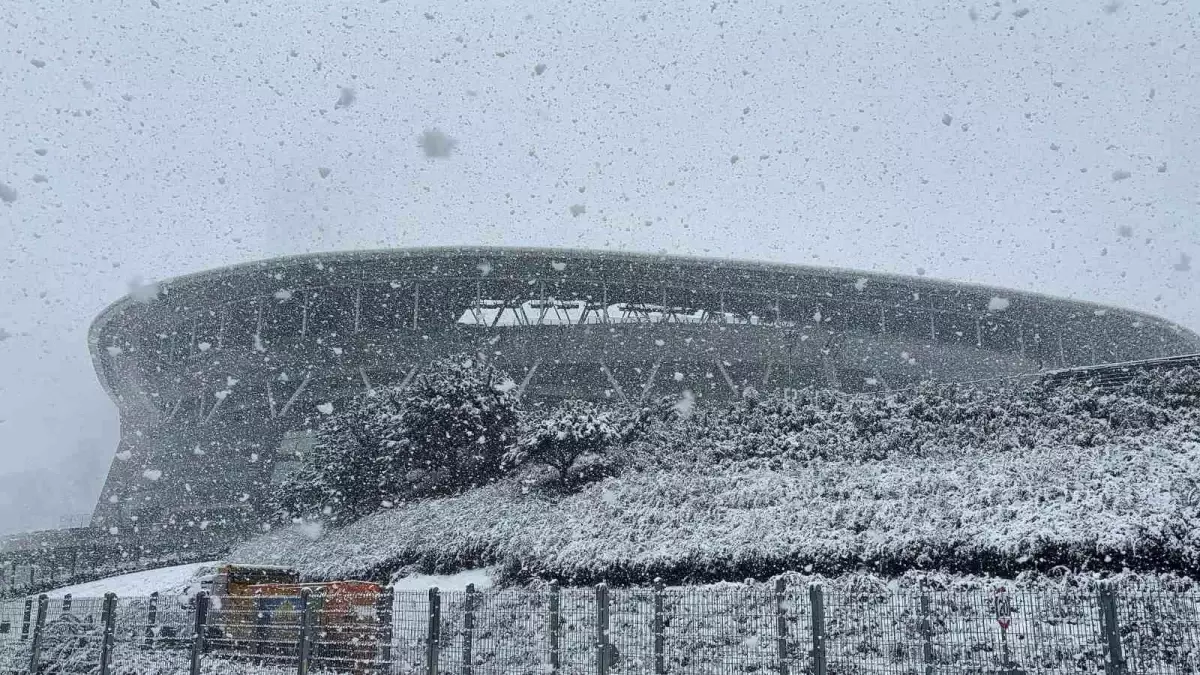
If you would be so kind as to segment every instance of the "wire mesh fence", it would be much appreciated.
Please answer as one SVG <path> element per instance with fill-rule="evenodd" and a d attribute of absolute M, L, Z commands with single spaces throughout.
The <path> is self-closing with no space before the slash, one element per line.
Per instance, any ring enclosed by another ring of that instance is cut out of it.
<path fill-rule="evenodd" d="M 1040 674 L 1200 674 L 1200 592 L 1102 587 L 1096 591 L 1080 589 L 894 590 L 785 586 L 782 580 L 773 585 L 723 585 L 701 588 L 550 588 L 527 590 L 339 593 L 321 584 L 306 585 L 300 593 L 138 598 L 32 598 L 0 602 L 0 673 L 94 673 L 99 675 L 278 674 L 423 675 L 442 672 L 466 675 L 549 673 L 612 675 L 654 674 L 931 675 L 946 673 L 1020 675 Z"/>

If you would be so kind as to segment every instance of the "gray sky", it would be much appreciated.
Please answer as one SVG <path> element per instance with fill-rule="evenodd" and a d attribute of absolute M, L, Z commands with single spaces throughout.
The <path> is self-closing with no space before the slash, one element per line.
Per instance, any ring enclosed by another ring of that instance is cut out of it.
<path fill-rule="evenodd" d="M 84 341 L 89 321 L 136 278 L 155 279 L 262 257 L 333 249 L 463 244 L 565 246 L 766 259 L 966 280 L 1087 299 L 1150 311 L 1200 330 L 1200 71 L 1197 60 L 1200 6 L 1193 0 L 1011 2 L 703 2 L 379 2 L 115 0 L 4 0 L 0 13 L 0 307 L 0 473 L 61 477 L 18 510 L 0 509 L 0 530 L 49 525 L 59 513 L 89 510 L 118 437 L 115 410 L 96 383 Z M 458 142 L 449 158 L 427 159 L 416 139 L 436 127 Z M 343 86 L 353 90 L 353 103 L 338 107 Z"/>

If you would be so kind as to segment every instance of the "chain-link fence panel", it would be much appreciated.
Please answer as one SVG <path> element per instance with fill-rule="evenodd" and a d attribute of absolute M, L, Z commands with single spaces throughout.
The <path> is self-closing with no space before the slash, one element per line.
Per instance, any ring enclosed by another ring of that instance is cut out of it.
<path fill-rule="evenodd" d="M 613 589 L 608 592 L 609 607 L 608 614 L 608 671 L 616 675 L 655 674 L 656 652 L 656 601 L 659 605 L 657 612 L 659 623 L 663 622 L 664 612 L 662 606 L 665 602 L 664 594 L 654 589 Z"/>
<path fill-rule="evenodd" d="M 446 593 L 448 615 L 455 618 L 455 640 L 443 653 L 443 669 L 453 672 L 470 672 L 474 675 L 500 675 L 525 672 L 546 672 L 550 667 L 550 593 L 541 591 L 497 591 L 472 593 Z"/>
<path fill-rule="evenodd" d="M 397 675 L 414 675 L 426 672 L 428 655 L 428 639 L 430 619 L 430 593 L 418 591 L 396 591 L 393 605 L 393 633 L 390 646 L 389 673 Z"/>
<path fill-rule="evenodd" d="M 881 584 L 841 584 L 832 589 L 734 584 L 692 589 L 592 588 L 452 592 L 316 593 L 299 596 L 252 595 L 207 598 L 201 673 L 295 674 L 305 653 L 312 674 L 378 675 L 560 673 L 711 675 L 745 673 L 780 673 L 814 675 L 1057 674 L 1200 674 L 1200 593 L 1190 591 L 1059 588 L 939 590 L 903 589 Z M 0 672 L 27 673 L 36 648 L 43 673 L 97 673 L 103 653 L 110 653 L 111 675 L 181 675 L 189 670 L 198 603 L 195 597 L 32 599 L 0 602 Z M 113 630 L 106 640 L 105 627 L 110 611 Z"/>
<path fill-rule="evenodd" d="M 250 595 L 246 596 L 214 596 L 208 599 L 208 610 L 204 629 L 205 661 L 236 663 L 238 673 L 269 675 L 285 668 L 295 669 L 299 651 L 303 606 L 299 596 L 278 596 Z"/>
<path fill-rule="evenodd" d="M 1115 593 L 1117 622 L 1125 665 L 1130 672 L 1153 674 L 1161 673 L 1180 674 L 1192 674 L 1200 672 L 1200 593 L 1194 590 L 1181 592 L 1152 590 L 1135 593 Z"/>
<path fill-rule="evenodd" d="M 0 672 L 18 671 L 28 667 L 29 658 L 31 622 L 33 618 L 34 600 L 12 600 L 10 601 L 0 601 Z"/>
<path fill-rule="evenodd" d="M 563 589 L 560 594 L 559 615 L 560 673 L 591 673 L 596 671 L 597 627 L 597 594 L 595 589 L 581 588 L 583 589 Z"/>
<path fill-rule="evenodd" d="M 737 587 L 723 588 L 719 587 L 691 590 L 668 590 L 665 594 L 665 647 L 668 672 L 686 675 L 708 675 L 720 673 L 760 673 L 778 670 L 777 616 L 775 595 L 771 590 L 755 587 Z"/>

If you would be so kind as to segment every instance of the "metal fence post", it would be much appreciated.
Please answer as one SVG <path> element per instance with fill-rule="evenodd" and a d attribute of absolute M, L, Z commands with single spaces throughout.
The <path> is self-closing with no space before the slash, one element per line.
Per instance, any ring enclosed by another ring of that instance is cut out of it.
<path fill-rule="evenodd" d="M 427 647 L 426 654 L 427 658 L 426 671 L 427 675 L 437 675 L 439 664 L 440 621 L 440 591 L 434 587 L 429 590 L 428 622 L 427 637 Z"/>
<path fill-rule="evenodd" d="M 934 663 L 932 643 L 932 626 L 930 620 L 930 603 L 929 598 L 923 588 L 919 599 L 920 605 L 920 619 L 919 628 L 922 639 L 922 656 L 925 667 L 925 675 L 934 675 Z"/>
<path fill-rule="evenodd" d="M 29 637 L 32 615 L 32 608 L 33 602 L 32 598 L 27 598 L 25 602 L 22 623 L 22 627 L 20 637 L 20 641 L 26 641 Z"/>
<path fill-rule="evenodd" d="M 116 595 L 110 592 L 105 594 L 102 612 L 103 630 L 100 658 L 100 675 L 109 675 L 115 633 Z"/>
<path fill-rule="evenodd" d="M 1123 657 L 1122 647 L 1117 615 L 1116 594 L 1112 586 L 1105 584 L 1100 587 L 1099 598 L 1101 625 L 1106 645 L 1107 657 L 1105 661 L 1106 675 L 1123 675 L 1125 671 L 1125 663 Z"/>
<path fill-rule="evenodd" d="M 310 634 L 312 623 L 312 615 L 310 597 L 310 589 L 306 588 L 301 590 L 299 601 L 300 621 L 297 648 L 297 675 L 307 675 L 309 668 L 311 639 Z"/>
<path fill-rule="evenodd" d="M 48 596 L 43 594 L 38 597 L 36 620 L 34 624 L 30 658 L 29 673 L 35 675 L 40 672 L 40 661 L 42 641 L 48 606 Z"/>
<path fill-rule="evenodd" d="M 550 586 L 549 609 L 549 631 L 550 653 L 550 662 L 552 673 L 560 673 L 560 631 L 561 627 L 560 604 L 560 588 L 558 582 L 553 581 Z"/>
<path fill-rule="evenodd" d="M 393 626 L 394 589 L 389 587 L 384 590 L 377 598 L 376 605 L 376 612 L 378 628 L 377 633 L 380 646 L 380 659 L 379 669 L 381 673 L 391 673 Z"/>
<path fill-rule="evenodd" d="M 609 621 L 609 596 L 607 584 L 602 583 L 596 586 L 596 604 L 597 608 L 596 621 L 596 641 L 597 675 L 607 675 L 609 667 L 609 652 L 608 643 Z"/>
<path fill-rule="evenodd" d="M 661 578 L 656 578 L 654 584 L 653 646 L 654 663 L 655 675 L 665 675 L 665 636 L 664 631 L 665 627 L 664 606 L 664 584 Z"/>
<path fill-rule="evenodd" d="M 148 648 L 153 646 L 154 636 L 154 630 L 157 619 L 157 610 L 159 594 L 157 591 L 150 594 L 146 629 L 145 633 L 144 646 Z"/>
<path fill-rule="evenodd" d="M 190 675 L 200 675 L 202 656 L 205 645 L 205 634 L 207 627 L 207 617 L 209 605 L 209 599 L 206 593 L 201 591 L 194 597 L 195 617 L 191 649 Z"/>
<path fill-rule="evenodd" d="M 813 675 L 827 675 L 826 660 L 826 642 L 825 638 L 823 590 L 818 586 L 811 586 L 810 591 L 810 597 L 812 617 L 812 651 Z"/>
<path fill-rule="evenodd" d="M 473 667 L 472 643 L 475 619 L 475 607 L 477 596 L 474 584 L 467 584 L 466 591 L 463 630 L 463 644 L 462 653 L 463 665 L 462 669 L 463 675 L 472 675 Z"/>
<path fill-rule="evenodd" d="M 777 647 L 779 662 L 779 674 L 788 675 L 789 670 L 788 657 L 788 645 L 787 641 L 788 633 L 786 595 L 786 581 L 781 577 L 775 580 L 775 606 L 777 618 Z"/>

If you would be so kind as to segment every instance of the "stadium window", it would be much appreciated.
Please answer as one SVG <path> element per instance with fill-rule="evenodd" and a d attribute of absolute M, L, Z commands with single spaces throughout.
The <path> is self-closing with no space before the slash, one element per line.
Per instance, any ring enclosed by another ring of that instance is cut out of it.
<path fill-rule="evenodd" d="M 875 304 L 852 302 L 840 302 L 839 307 L 844 318 L 844 327 L 845 331 L 873 335 L 881 334 L 882 318 L 879 306 Z"/>
<path fill-rule="evenodd" d="M 1020 352 L 1020 329 L 1018 325 L 1009 322 L 992 319 L 983 319 L 981 326 L 981 341 L 983 347 L 991 350 L 1009 352 Z"/>
<path fill-rule="evenodd" d="M 930 327 L 929 312 L 922 310 L 891 307 L 885 309 L 883 313 L 884 319 L 885 335 L 909 339 L 924 342 L 930 339 Z"/>
<path fill-rule="evenodd" d="M 386 284 L 373 284 L 364 286 L 361 293 L 360 310 L 360 331 L 367 332 L 390 331 L 412 327 L 414 295 L 417 290 L 413 284 L 398 282 L 390 282 Z"/>
<path fill-rule="evenodd" d="M 464 280 L 460 279 L 431 282 L 422 282 L 419 289 L 419 306 L 416 311 L 418 331 L 427 327 L 439 328 L 456 322 L 476 301 L 478 288 L 475 280 Z"/>
<path fill-rule="evenodd" d="M 726 318 L 727 323 L 758 325 L 774 324 L 781 310 L 778 298 L 771 295 L 758 293 L 740 293 L 728 292 L 724 294 Z"/>
<path fill-rule="evenodd" d="M 193 336 L 190 341 L 190 349 L 189 354 L 193 356 L 212 352 L 220 347 L 222 324 L 226 310 L 220 306 L 216 310 L 207 310 L 196 317 L 193 326 Z"/>
<path fill-rule="evenodd" d="M 975 346 L 977 342 L 977 331 L 976 320 L 972 317 L 955 313 L 942 313 L 937 318 L 937 338 L 938 342 L 967 346 Z"/>

